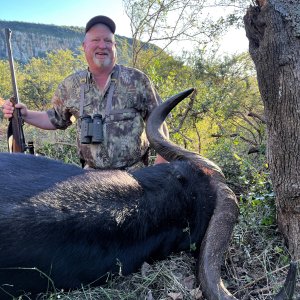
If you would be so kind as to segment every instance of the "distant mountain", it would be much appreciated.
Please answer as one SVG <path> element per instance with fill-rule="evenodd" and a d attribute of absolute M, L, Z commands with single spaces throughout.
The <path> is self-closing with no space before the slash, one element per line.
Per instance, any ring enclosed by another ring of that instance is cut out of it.
<path fill-rule="evenodd" d="M 4 29 L 9 27 L 12 31 L 12 37 L 11 41 L 12 45 L 14 59 L 22 63 L 26 63 L 33 57 L 45 57 L 46 52 L 61 49 L 69 49 L 75 52 L 77 52 L 82 43 L 84 35 L 84 28 L 82 27 L 61 26 L 41 24 L 21 22 L 11 21 L 4 21 L 0 20 L 0 59 L 7 59 L 7 54 Z M 128 38 L 116 35 L 116 39 L 119 46 L 126 42 L 130 45 L 132 44 L 132 40 Z"/>

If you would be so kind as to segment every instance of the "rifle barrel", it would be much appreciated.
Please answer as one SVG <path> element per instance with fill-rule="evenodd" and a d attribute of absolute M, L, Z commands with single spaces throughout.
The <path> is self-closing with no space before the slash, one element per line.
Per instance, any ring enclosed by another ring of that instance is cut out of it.
<path fill-rule="evenodd" d="M 9 148 L 10 152 L 25 152 L 27 148 L 24 135 L 23 128 L 23 119 L 21 113 L 20 108 L 15 108 L 14 112 L 9 124 L 8 129 L 8 140 Z M 11 76 L 13 91 L 14 97 L 10 101 L 14 104 L 20 103 L 15 72 L 13 54 L 12 55 L 11 36 L 12 32 L 9 28 L 5 28 L 5 35 L 7 47 Z"/>
<path fill-rule="evenodd" d="M 13 57 L 11 43 L 11 36 L 12 32 L 11 29 L 7 28 L 5 28 L 5 33 L 7 48 L 9 61 L 11 76 L 13 91 L 16 104 L 20 102 L 19 97 L 16 78 L 15 74 L 15 70 Z"/>

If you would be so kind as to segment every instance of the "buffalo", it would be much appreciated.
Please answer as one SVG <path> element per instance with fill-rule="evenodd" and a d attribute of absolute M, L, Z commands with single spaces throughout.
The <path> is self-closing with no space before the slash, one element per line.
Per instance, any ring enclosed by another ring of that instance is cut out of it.
<path fill-rule="evenodd" d="M 194 89 L 189 89 L 170 98 L 154 110 L 147 123 L 147 135 L 153 148 L 170 162 L 141 169 L 131 173 L 118 170 L 84 170 L 76 166 L 43 157 L 22 154 L 0 153 L 0 299 L 6 299 L 28 293 L 35 297 L 40 293 L 56 288 L 67 290 L 79 288 L 83 285 L 97 286 L 105 282 L 109 276 L 120 272 L 124 275 L 137 271 L 143 263 L 165 258 L 172 253 L 190 249 L 191 244 L 196 245 L 195 255 L 199 258 L 197 273 L 203 292 L 207 299 L 218 300 L 237 299 L 224 288 L 220 275 L 223 257 L 228 245 L 239 212 L 236 197 L 226 184 L 221 170 L 217 165 L 197 154 L 186 150 L 172 143 L 164 137 L 161 126 L 170 111 L 182 100 L 192 93 Z M 275 299 L 290 299 L 292 293 L 295 274 L 295 265 L 293 264 L 285 286 Z"/>

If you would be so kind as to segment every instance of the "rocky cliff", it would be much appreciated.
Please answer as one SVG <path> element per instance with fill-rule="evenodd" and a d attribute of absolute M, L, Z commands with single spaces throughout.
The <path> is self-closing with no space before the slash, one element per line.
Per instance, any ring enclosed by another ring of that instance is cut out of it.
<path fill-rule="evenodd" d="M 7 54 L 4 29 L 9 27 L 12 31 L 12 36 L 11 40 L 14 59 L 22 63 L 26 63 L 33 57 L 44 57 L 46 52 L 61 49 L 69 49 L 77 53 L 79 48 L 81 46 L 84 35 L 84 28 L 78 27 L 72 27 L 51 25 L 30 23 L 9 21 L 0 21 L 0 59 L 7 59 Z M 121 41 L 127 40 L 131 44 L 129 39 L 124 37 L 116 36 L 117 40 Z"/>

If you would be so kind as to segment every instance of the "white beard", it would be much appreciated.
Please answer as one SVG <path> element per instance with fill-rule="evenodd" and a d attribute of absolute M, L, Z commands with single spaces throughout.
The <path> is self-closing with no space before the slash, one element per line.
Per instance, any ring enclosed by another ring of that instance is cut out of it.
<path fill-rule="evenodd" d="M 93 60 L 95 64 L 99 67 L 107 67 L 111 65 L 112 63 L 112 62 L 111 58 L 108 57 L 104 60 L 96 59 L 98 58 L 94 57 Z"/>

